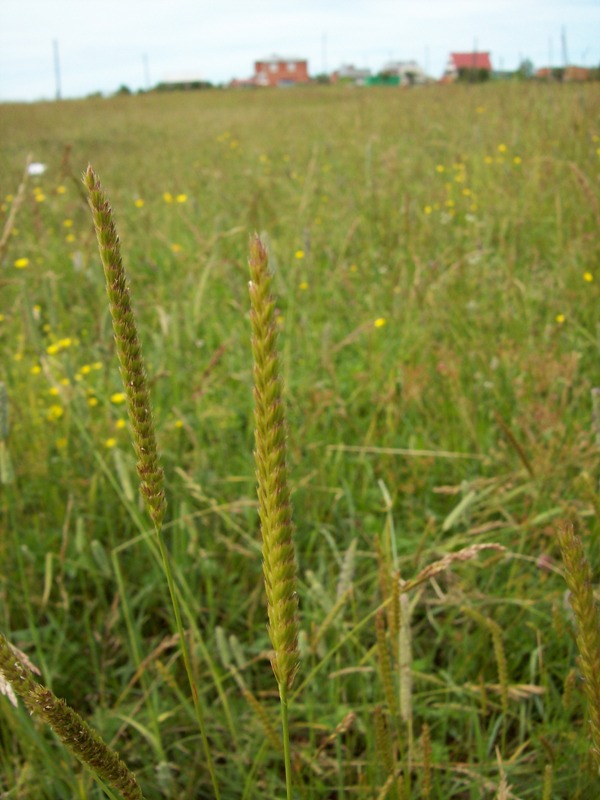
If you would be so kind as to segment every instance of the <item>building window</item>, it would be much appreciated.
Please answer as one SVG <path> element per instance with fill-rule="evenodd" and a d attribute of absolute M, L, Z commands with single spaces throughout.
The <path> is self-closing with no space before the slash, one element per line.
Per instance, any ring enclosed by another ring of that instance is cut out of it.
<path fill-rule="evenodd" d="M 269 64 L 269 70 L 273 73 L 277 72 L 278 68 L 278 64 L 274 62 L 273 62 Z"/>
<path fill-rule="evenodd" d="M 297 66 L 296 62 L 288 62 L 287 67 L 288 72 L 294 72 L 297 70 Z"/>

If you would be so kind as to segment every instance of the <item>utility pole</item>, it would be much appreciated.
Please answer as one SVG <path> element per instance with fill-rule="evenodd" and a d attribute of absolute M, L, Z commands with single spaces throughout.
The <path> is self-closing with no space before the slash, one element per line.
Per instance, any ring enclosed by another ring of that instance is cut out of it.
<path fill-rule="evenodd" d="M 53 43 L 53 49 L 54 63 L 56 96 L 56 100 L 61 100 L 61 75 L 60 68 L 59 49 L 58 40 L 54 38 Z"/>
<path fill-rule="evenodd" d="M 150 79 L 149 66 L 148 55 L 144 53 L 142 57 L 143 61 L 144 78 L 146 90 L 150 90 Z"/>
<path fill-rule="evenodd" d="M 561 33 L 562 52 L 563 60 L 563 66 L 566 68 L 568 65 L 568 54 L 567 45 L 566 30 L 563 25 Z"/>

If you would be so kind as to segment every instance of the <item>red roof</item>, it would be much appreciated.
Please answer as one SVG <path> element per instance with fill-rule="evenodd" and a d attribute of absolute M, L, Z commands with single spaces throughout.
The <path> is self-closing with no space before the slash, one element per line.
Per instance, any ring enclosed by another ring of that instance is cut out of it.
<path fill-rule="evenodd" d="M 451 60 L 453 65 L 457 70 L 462 68 L 469 69 L 482 69 L 491 71 L 492 69 L 489 52 L 473 52 L 471 53 L 451 53 Z"/>

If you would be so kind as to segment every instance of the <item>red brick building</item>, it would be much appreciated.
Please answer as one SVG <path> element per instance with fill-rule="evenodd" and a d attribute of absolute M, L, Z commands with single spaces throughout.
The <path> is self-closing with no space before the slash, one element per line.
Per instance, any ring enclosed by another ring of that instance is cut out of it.
<path fill-rule="evenodd" d="M 484 73 L 491 75 L 492 69 L 491 61 L 489 52 L 465 52 L 461 53 L 451 53 L 446 66 L 443 80 L 448 81 L 457 80 L 459 76 L 465 73 L 479 74 Z"/>
<path fill-rule="evenodd" d="M 309 82 L 308 67 L 308 63 L 306 59 L 288 58 L 274 55 L 269 58 L 255 62 L 254 69 L 253 83 L 257 86 L 285 86 L 299 84 L 304 84 Z"/>

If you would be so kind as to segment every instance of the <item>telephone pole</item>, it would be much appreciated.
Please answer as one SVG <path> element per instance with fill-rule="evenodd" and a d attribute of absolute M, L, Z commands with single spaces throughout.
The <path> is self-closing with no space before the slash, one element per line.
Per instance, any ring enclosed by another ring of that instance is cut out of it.
<path fill-rule="evenodd" d="M 56 100 L 61 100 L 61 73 L 60 68 L 59 49 L 58 40 L 54 38 L 53 43 L 54 69 L 55 75 L 55 85 L 56 93 L 55 91 Z"/>

